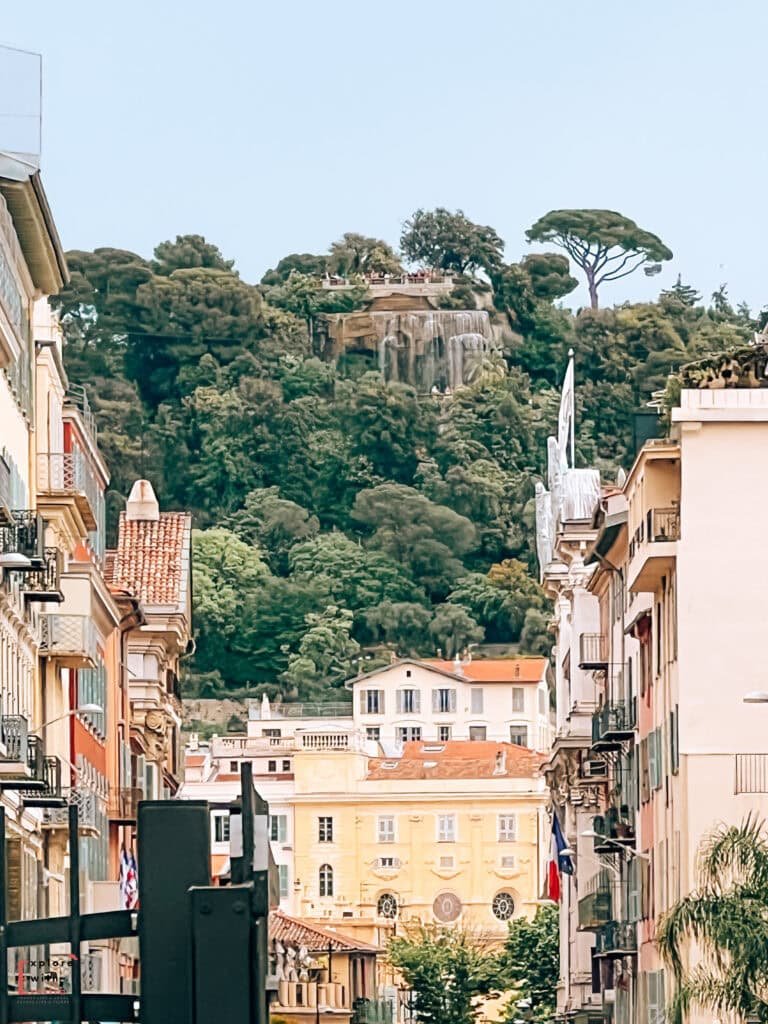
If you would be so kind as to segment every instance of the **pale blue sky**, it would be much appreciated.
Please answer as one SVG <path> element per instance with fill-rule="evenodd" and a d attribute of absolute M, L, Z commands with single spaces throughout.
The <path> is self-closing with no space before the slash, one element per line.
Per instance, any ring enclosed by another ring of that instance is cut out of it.
<path fill-rule="evenodd" d="M 347 229 L 398 241 L 402 221 L 418 206 L 460 208 L 476 221 L 492 224 L 506 241 L 510 260 L 527 252 L 523 231 L 541 214 L 556 207 L 597 206 L 619 209 L 662 237 L 675 253 L 675 261 L 655 280 L 639 275 L 605 290 L 604 301 L 645 297 L 678 274 L 707 294 L 726 280 L 732 297 L 757 307 L 768 302 L 764 252 L 768 239 L 766 102 L 768 98 L 768 4 L 763 0 L 471 0 L 330 0 L 218 0 L 132 0 L 128 2 L 39 0 L 3 6 L 0 41 L 44 54 L 43 177 L 66 248 L 125 247 L 149 256 L 156 241 L 185 232 L 201 232 L 235 260 L 244 278 L 255 281 L 289 251 L 322 251 Z"/>

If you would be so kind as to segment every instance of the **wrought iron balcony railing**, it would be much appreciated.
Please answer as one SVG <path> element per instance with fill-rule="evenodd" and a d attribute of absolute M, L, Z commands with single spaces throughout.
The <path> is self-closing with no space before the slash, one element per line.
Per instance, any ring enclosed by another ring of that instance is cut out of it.
<path fill-rule="evenodd" d="M 28 721 L 22 716 L 5 716 L 0 721 L 0 726 L 6 749 L 6 755 L 0 762 L 0 789 L 11 789 L 29 793 L 44 790 L 50 781 L 56 783 L 50 772 L 54 766 L 47 766 L 42 740 L 37 736 L 28 732 Z"/>
<path fill-rule="evenodd" d="M 608 666 L 609 652 L 608 636 L 598 633 L 582 633 L 579 638 L 579 667 L 583 669 L 604 669 Z"/>
<path fill-rule="evenodd" d="M 611 889 L 609 885 L 601 884 L 578 900 L 578 917 L 579 929 L 586 931 L 598 929 L 610 922 L 613 915 L 613 905 Z"/>
<path fill-rule="evenodd" d="M 42 566 L 31 571 L 25 571 L 21 584 L 25 597 L 29 601 L 62 603 L 64 599 L 63 594 L 60 589 L 60 579 L 62 567 L 62 555 L 60 550 L 56 548 L 45 548 Z"/>
<path fill-rule="evenodd" d="M 55 808 L 64 807 L 66 803 L 62 788 L 62 767 L 60 759 L 55 756 L 40 754 L 35 756 L 31 765 L 33 780 L 38 783 L 42 781 L 42 786 L 35 787 L 31 785 L 20 786 L 19 791 L 25 806 L 30 807 Z M 37 740 L 37 736 L 31 736 L 30 740 Z M 33 744 L 33 751 L 37 744 Z M 42 751 L 42 745 L 38 748 Z"/>
<path fill-rule="evenodd" d="M 635 708 L 635 701 L 608 701 L 592 715 L 592 748 L 596 750 L 605 750 L 614 749 L 633 737 L 636 723 Z"/>
<path fill-rule="evenodd" d="M 56 659 L 70 667 L 95 667 L 97 663 L 97 633 L 92 619 L 88 616 L 53 613 L 40 615 L 40 651 L 43 656 Z"/>
<path fill-rule="evenodd" d="M 635 924 L 627 921 L 613 921 L 606 924 L 596 932 L 595 947 L 595 955 L 607 958 L 618 958 L 630 955 L 634 955 L 637 951 L 637 929 Z"/>
<path fill-rule="evenodd" d="M 597 834 L 594 840 L 594 851 L 601 854 L 620 852 L 623 847 L 630 847 L 634 846 L 636 836 L 634 812 L 626 805 L 619 808 L 613 806 L 608 808 L 604 815 L 599 815 L 593 818 L 593 831 Z"/>
<path fill-rule="evenodd" d="M 38 492 L 42 496 L 72 495 L 89 530 L 95 530 L 98 526 L 99 487 L 95 476 L 89 467 L 85 455 L 79 451 L 65 453 L 39 453 L 37 459 L 37 478 Z"/>
<path fill-rule="evenodd" d="M 51 830 L 68 828 L 68 806 L 75 803 L 78 807 L 79 834 L 86 836 L 98 836 L 100 832 L 99 827 L 99 816 L 100 798 L 95 791 L 83 788 L 72 788 L 66 794 L 66 806 L 48 809 L 44 812 L 43 823 L 44 827 Z"/>
<path fill-rule="evenodd" d="M 635 530 L 629 545 L 629 555 L 631 560 L 637 554 L 641 546 L 645 543 L 660 543 L 680 540 L 680 512 L 678 507 L 650 509 Z"/>
<path fill-rule="evenodd" d="M 111 788 L 109 795 L 107 816 L 111 821 L 121 824 L 134 824 L 137 819 L 139 801 L 145 799 L 144 790 L 139 787 Z"/>
<path fill-rule="evenodd" d="M 3 763 L 21 764 L 26 765 L 27 761 L 27 755 L 29 724 L 25 717 L 16 715 L 0 717 L 0 736 L 5 747 L 6 753 Z"/>
<path fill-rule="evenodd" d="M 10 522 L 0 526 L 0 554 L 21 554 L 34 563 L 30 568 L 35 568 L 43 565 L 44 553 L 44 531 L 43 520 L 35 510 L 15 510 L 11 512 Z"/>

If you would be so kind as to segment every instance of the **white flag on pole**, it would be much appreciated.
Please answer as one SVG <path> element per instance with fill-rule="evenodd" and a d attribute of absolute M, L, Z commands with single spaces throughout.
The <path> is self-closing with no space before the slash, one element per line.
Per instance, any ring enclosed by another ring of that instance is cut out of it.
<path fill-rule="evenodd" d="M 571 445 L 571 467 L 573 463 L 574 456 L 573 447 L 574 407 L 575 400 L 574 383 L 574 365 L 573 352 L 572 349 L 569 353 L 569 360 L 563 384 L 558 420 L 558 448 L 561 465 L 568 466 L 568 457 L 567 453 L 569 441 Z"/>

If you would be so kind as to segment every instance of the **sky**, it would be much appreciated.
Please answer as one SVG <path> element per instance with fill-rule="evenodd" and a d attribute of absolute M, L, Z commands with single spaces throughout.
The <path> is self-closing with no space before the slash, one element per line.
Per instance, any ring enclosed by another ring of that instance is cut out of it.
<path fill-rule="evenodd" d="M 474 221 L 492 225 L 504 239 L 509 261 L 529 252 L 525 229 L 553 207 L 600 207 L 618 210 L 660 236 L 676 255 L 657 278 L 637 274 L 605 288 L 602 301 L 642 300 L 674 282 L 678 273 L 706 296 L 726 281 L 732 301 L 768 305 L 764 252 L 768 238 L 766 101 L 768 97 L 768 4 L 763 0 L 397 0 L 205 0 L 133 0 L 129 3 L 40 0 L 2 5 L 0 42 L 43 54 L 42 176 L 65 249 L 117 246 L 150 256 L 155 243 L 181 233 L 199 233 L 217 244 L 250 282 L 290 252 L 322 252 L 345 231 L 358 231 L 398 243 L 403 221 L 418 207 L 461 209 Z M 12 81 L 1 80 L 0 115 L 14 97 Z M 568 299 L 574 306 L 586 300 L 582 288 Z"/>

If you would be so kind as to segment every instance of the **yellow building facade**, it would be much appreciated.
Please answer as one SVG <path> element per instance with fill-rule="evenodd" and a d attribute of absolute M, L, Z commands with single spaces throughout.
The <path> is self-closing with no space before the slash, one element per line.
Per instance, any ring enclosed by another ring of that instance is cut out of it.
<path fill-rule="evenodd" d="M 460 924 L 502 940 L 512 917 L 533 915 L 543 884 L 543 852 L 547 836 L 544 818 L 545 790 L 539 767 L 541 756 L 527 749 L 504 743 L 463 741 L 407 743 L 400 757 L 373 756 L 351 738 L 347 749 L 301 750 L 294 756 L 294 913 L 383 947 L 389 935 L 417 923 Z"/>

